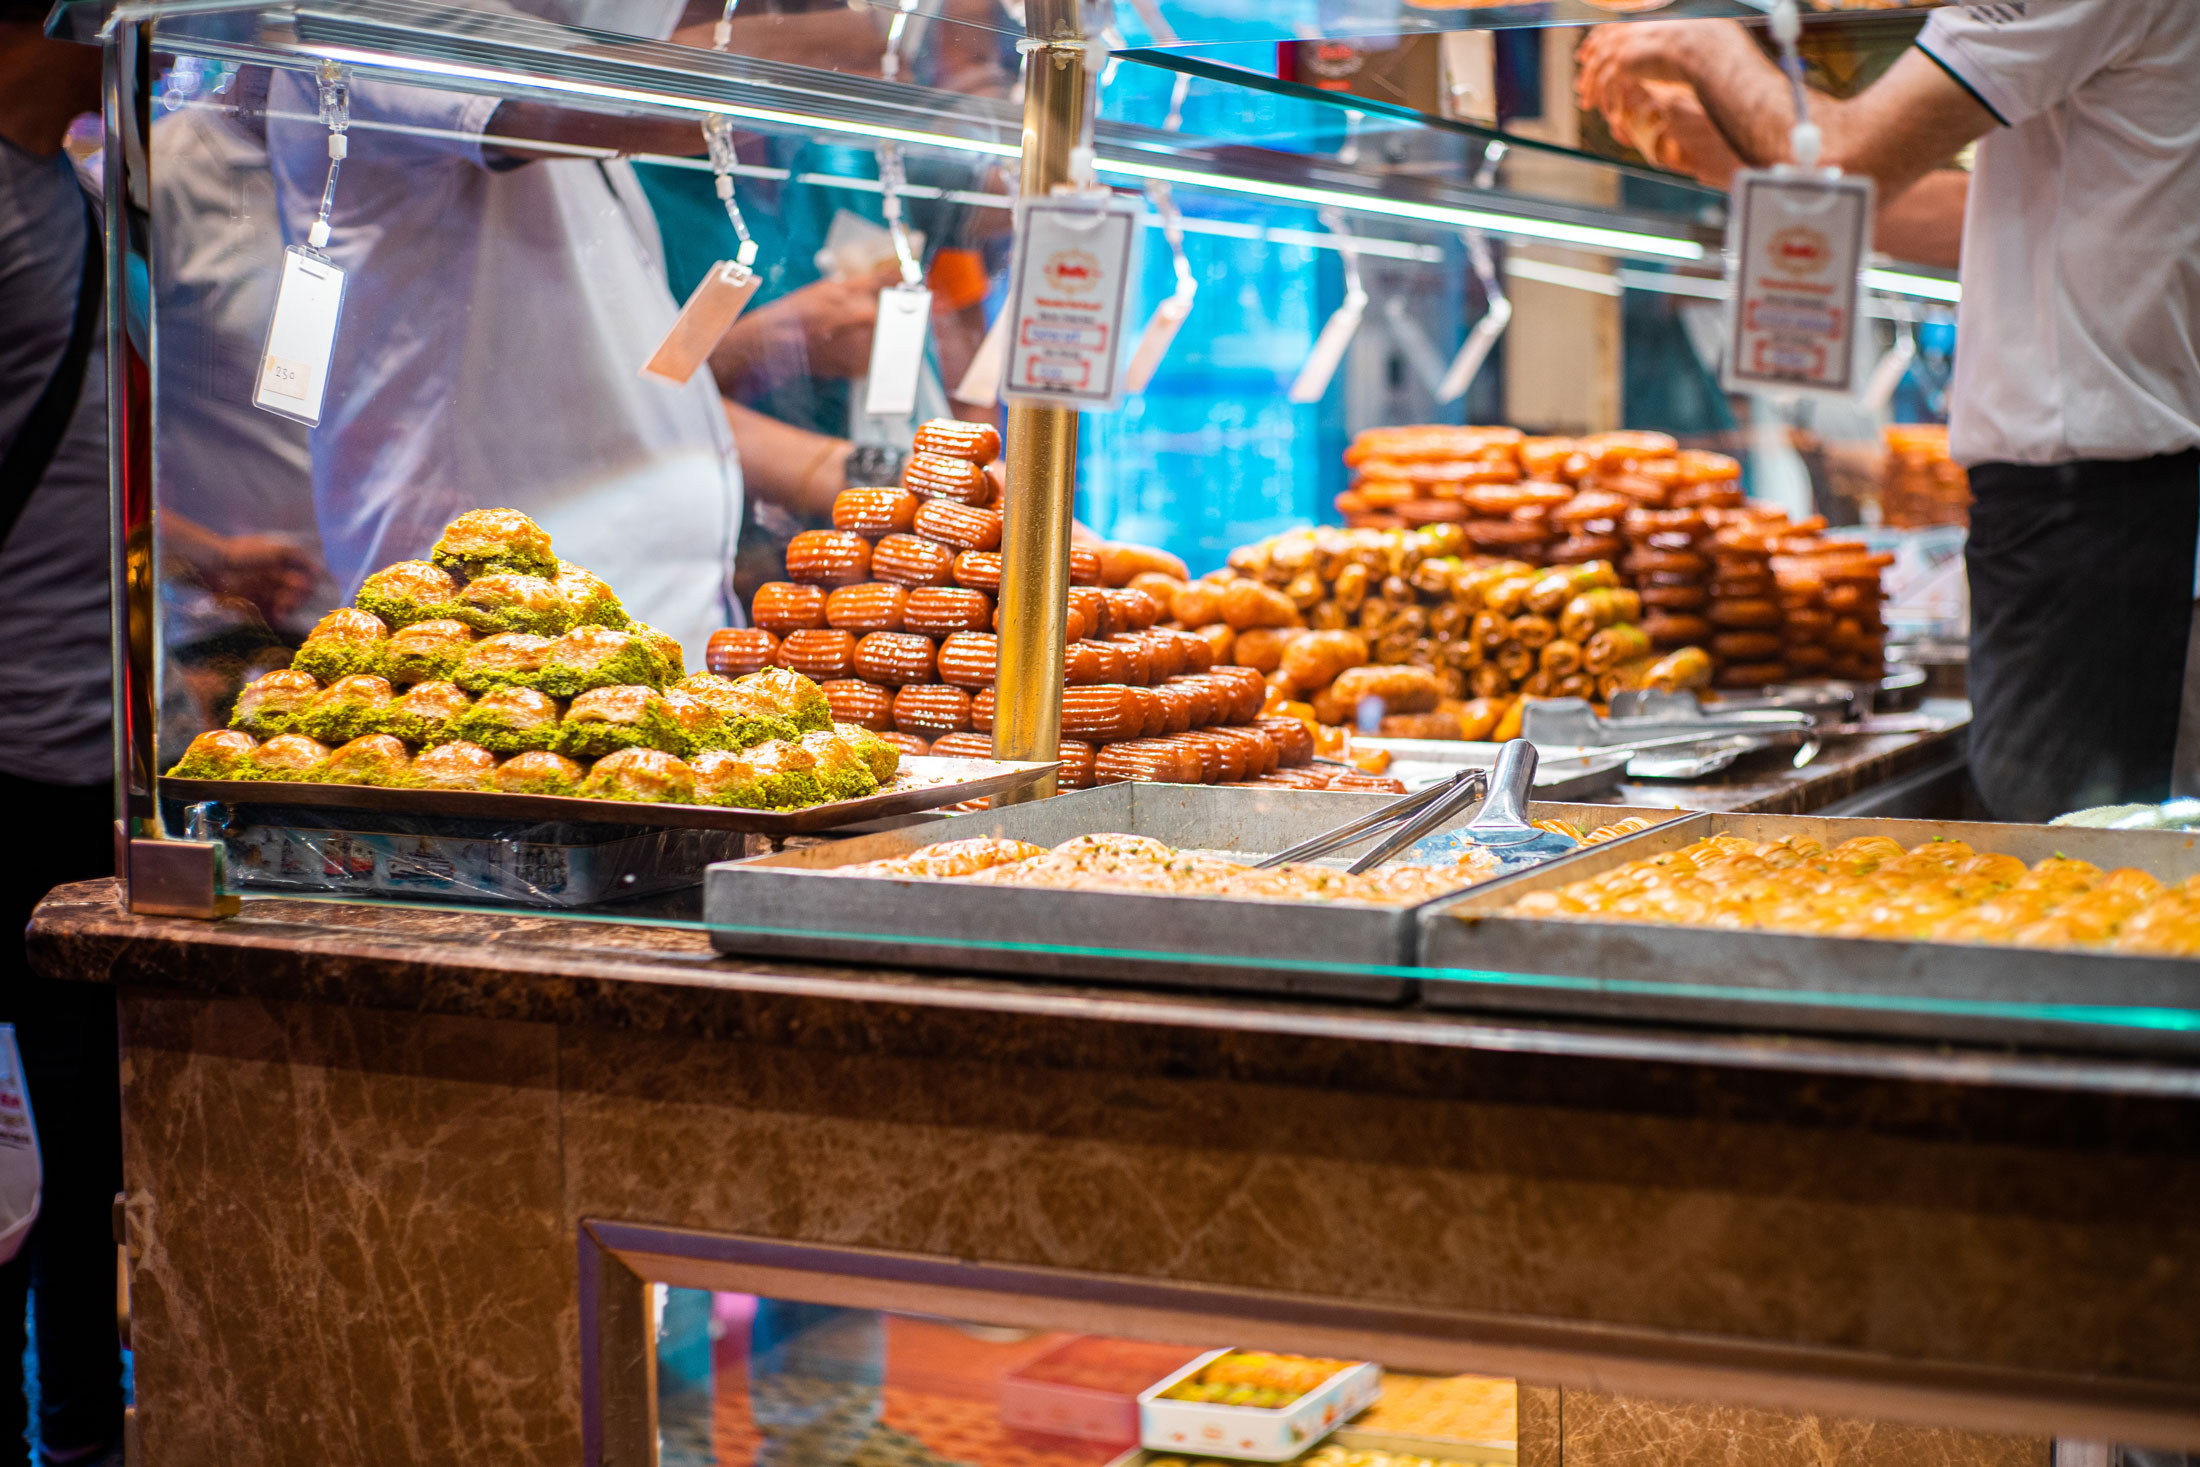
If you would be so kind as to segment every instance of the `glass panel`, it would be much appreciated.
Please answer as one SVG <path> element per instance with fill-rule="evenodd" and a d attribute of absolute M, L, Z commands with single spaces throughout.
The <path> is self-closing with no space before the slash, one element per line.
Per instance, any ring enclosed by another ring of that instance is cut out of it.
<path fill-rule="evenodd" d="M 1846 1416 L 1680 1397 L 1652 1397 L 1291 1352 L 1291 1325 L 1217 1322 L 1205 1338 L 1164 1341 L 904 1314 L 658 1285 L 658 1464 L 669 1467 L 1240 1467 L 1247 1461 L 1313 1467 L 1519 1467 L 1576 1460 L 1658 1464 L 1745 1460 L 1757 1467 L 1915 1467 L 1921 1463 L 2035 1467 L 2054 1461 L 2176 1467 L 2183 1454 L 2060 1440 L 1973 1406 L 1964 1426 L 1943 1425 L 1909 1404 L 1905 1420 L 1872 1419 L 1858 1391 Z"/>
<path fill-rule="evenodd" d="M 903 451 L 913 426 L 859 410 L 874 267 L 888 260 L 878 145 L 898 138 L 936 308 L 920 418 L 947 412 L 1004 294 L 1013 106 L 1003 91 L 895 86 L 773 59 L 595 39 L 530 18 L 469 12 L 466 30 L 392 3 L 165 19 L 151 177 L 163 768 L 236 713 L 240 688 L 290 660 L 317 621 L 388 564 L 427 557 L 447 522 L 476 507 L 524 508 L 699 668 L 710 633 L 750 618 L 758 585 L 785 578 L 788 537 L 831 524 L 831 456 L 843 441 Z M 1134 322 L 1148 319 L 1179 283 L 1160 225 L 1165 201 L 1181 211 L 1194 312 L 1145 392 L 1081 424 L 1080 515 L 1102 534 L 1175 552 L 1200 574 L 1263 536 L 1337 518 L 1351 436 L 1386 423 L 1514 421 L 1538 430 L 1584 426 L 1592 393 L 1628 422 L 1725 449 L 1753 444 L 1752 485 L 1811 488 L 1802 449 L 1858 430 L 1717 393 L 1711 195 L 1554 149 L 1512 148 L 1482 187 L 1488 130 L 1348 111 L 1329 98 L 1131 59 L 1117 63 L 1103 95 L 1102 168 L 1123 187 L 1154 184 Z M 226 807 L 165 804 L 170 829 L 226 840 L 242 892 L 440 901 L 677 926 L 694 948 L 952 968 L 1399 1003 L 1457 979 L 1494 1007 L 1579 1013 L 1621 994 L 1712 1024 L 1817 1023 L 1838 1010 L 2095 1031 L 2137 1046 L 2193 1027 L 2187 1010 L 2093 990 L 2074 1006 L 2042 992 L 1862 991 L 1828 980 L 1780 990 L 1710 959 L 1647 977 L 1597 971 L 1598 963 L 1413 958 L 1413 914 L 1401 907 L 1344 944 L 1251 949 L 1270 921 L 1262 907 L 1062 935 L 1042 920 L 921 931 L 861 909 L 785 922 L 703 907 L 701 868 L 768 844 L 738 832 L 656 827 L 594 806 L 564 821 L 422 814 L 403 794 L 367 788 L 345 809 L 265 798 Z M 283 246 L 305 238 L 326 180 L 327 148 L 304 60 L 313 53 L 397 57 L 359 69 L 330 249 L 353 270 L 324 421 L 312 431 L 250 405 Z M 740 128 L 735 192 L 761 248 L 762 287 L 714 371 L 673 387 L 635 375 L 684 297 L 735 242 L 711 184 L 690 91 L 731 110 Z M 1493 299 L 1471 263 L 1471 227 L 1524 314 L 1462 394 L 1440 399 L 1437 380 Z M 1930 417 L 1947 378 L 1947 320 L 1882 302 L 1878 347 L 1916 335 L 1918 360 L 1896 390 L 1906 413 Z M 1367 301 L 1357 333 L 1324 391 L 1291 391 L 1356 272 Z M 1556 389 L 1532 403 L 1513 348 L 1557 354 Z M 527 607 L 467 607 L 468 638 L 523 625 Z M 370 726 L 338 705 L 303 729 L 331 747 Z M 503 712 L 479 729 L 512 755 L 538 734 Z M 1411 584 L 1398 606 L 1424 619 L 1446 611 L 1447 591 Z M 919 76 L 945 76 L 940 27 L 910 54 Z M 1273 828 L 1222 847 L 1250 857 L 1287 844 Z M 1396 572 L 1451 553 L 1414 538 Z M 1944 735 L 1961 710 L 1932 707 L 1915 726 Z M 633 114 L 593 86 L 647 93 Z M 1671 805 L 1667 788 L 1635 784 L 1626 797 Z M 522 61 L 547 80 L 506 82 Z M 273 703 L 257 734 L 285 731 Z"/>

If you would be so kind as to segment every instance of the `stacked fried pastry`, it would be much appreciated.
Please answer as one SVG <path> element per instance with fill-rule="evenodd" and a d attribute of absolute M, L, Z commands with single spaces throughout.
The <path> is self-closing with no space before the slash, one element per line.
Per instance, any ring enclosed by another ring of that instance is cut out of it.
<path fill-rule="evenodd" d="M 1814 838 L 1800 835 L 1764 843 L 1723 835 L 1619 866 L 1593 877 L 1522 897 L 1508 911 L 1522 917 L 1581 917 L 1829 935 L 2098 948 L 2137 953 L 2184 954 L 2200 952 L 2200 876 L 2172 886 L 2135 867 L 2106 871 L 2087 861 L 2055 856 L 2030 865 L 2010 855 L 1978 852 L 1964 842 L 1935 840 L 1907 850 L 1888 837 L 1857 837 L 1829 849 Z"/>
<path fill-rule="evenodd" d="M 788 579 L 759 587 L 752 601 L 752 626 L 715 633 L 707 653 L 712 670 L 732 676 L 777 666 L 817 678 L 836 718 L 865 727 L 909 753 L 991 758 L 995 701 L 1001 525 L 995 464 L 1001 442 L 990 426 L 938 419 L 920 427 L 900 485 L 846 489 L 833 505 L 834 528 L 798 534 L 787 548 Z M 1261 724 L 1265 685 L 1257 674 L 1218 664 L 1205 640 L 1160 624 L 1169 609 L 1132 580 L 1153 576 L 1180 586 L 1185 567 L 1174 558 L 1139 546 L 1075 546 L 1071 553 L 1059 783 L 1069 789 L 1133 778 L 1184 783 L 1242 781 L 1310 762 L 1314 750 L 1304 729 Z"/>
<path fill-rule="evenodd" d="M 864 728 L 835 725 L 823 690 L 797 674 L 777 668 L 739 679 L 685 672 L 678 641 L 629 617 L 607 584 L 554 557 L 548 535 L 516 510 L 482 510 L 453 521 L 426 560 L 400 563 L 368 577 L 353 605 L 324 616 L 288 668 L 269 673 L 241 690 L 228 728 L 200 735 L 171 773 L 178 777 L 331 783 L 786 808 L 872 794 L 897 770 L 900 754 Z"/>

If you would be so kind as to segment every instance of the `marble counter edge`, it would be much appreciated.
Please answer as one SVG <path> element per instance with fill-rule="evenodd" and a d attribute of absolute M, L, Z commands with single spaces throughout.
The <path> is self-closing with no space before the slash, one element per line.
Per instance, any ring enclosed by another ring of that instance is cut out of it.
<path fill-rule="evenodd" d="M 1802 1114 L 1937 1132 L 1954 1111 L 2000 1116 L 1995 1125 L 2037 1127 L 2076 1094 L 2109 1106 L 2200 1106 L 2200 1070 L 2155 1062 L 2020 1055 L 1929 1046 L 1523 1020 L 1421 1010 L 735 959 L 711 954 L 701 933 L 678 927 L 617 927 L 575 919 L 289 900 L 248 902 L 245 917 L 221 923 L 129 915 L 116 901 L 113 882 L 60 887 L 39 909 L 28 936 L 34 961 L 47 975 L 175 997 L 245 998 L 677 1034 L 687 1038 L 1170 1075 L 1423 1096 L 1700 1111 L 1707 1082 L 1724 1114 Z M 1943 1097 L 1921 1111 L 1888 1097 L 1924 1089 Z"/>

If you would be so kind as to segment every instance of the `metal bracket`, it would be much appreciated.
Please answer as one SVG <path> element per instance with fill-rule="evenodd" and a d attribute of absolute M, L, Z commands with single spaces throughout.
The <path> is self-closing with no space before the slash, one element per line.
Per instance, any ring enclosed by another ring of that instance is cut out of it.
<path fill-rule="evenodd" d="M 236 915 L 241 909 L 241 897 L 225 890 L 226 846 L 215 841 L 140 839 L 129 841 L 126 872 L 127 904 L 131 913 L 212 920 Z"/>

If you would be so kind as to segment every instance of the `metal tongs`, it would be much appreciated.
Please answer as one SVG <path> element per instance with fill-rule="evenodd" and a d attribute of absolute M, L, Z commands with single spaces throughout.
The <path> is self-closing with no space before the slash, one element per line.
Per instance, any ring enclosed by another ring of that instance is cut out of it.
<path fill-rule="evenodd" d="M 1577 844 L 1567 837 L 1533 827 L 1526 818 L 1526 803 L 1538 762 L 1534 745 L 1523 738 L 1504 743 L 1491 770 L 1467 769 L 1425 790 L 1390 802 L 1373 812 L 1258 862 L 1255 870 L 1315 858 L 1388 830 L 1381 840 L 1347 868 L 1351 874 L 1361 874 L 1410 849 L 1417 864 L 1437 864 L 1457 858 L 1468 844 L 1492 849 L 1509 867 L 1537 862 L 1573 850 Z M 1479 799 L 1483 808 L 1459 831 L 1443 830 L 1461 810 Z"/>
<path fill-rule="evenodd" d="M 1354 844 L 1384 829 L 1393 832 L 1351 866 L 1354 872 L 1365 870 L 1422 836 L 1462 806 L 1482 798 L 1488 777 L 1487 770 L 1464 769 L 1449 779 L 1384 804 L 1368 814 L 1309 839 L 1256 863 L 1253 869 L 1266 869 L 1292 862 L 1310 860 Z"/>

